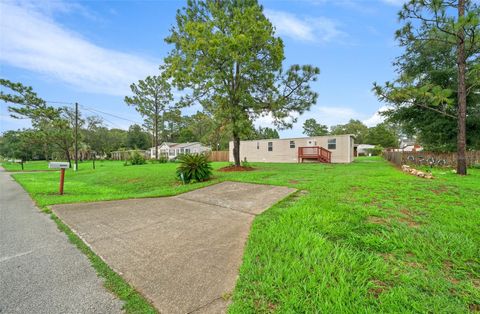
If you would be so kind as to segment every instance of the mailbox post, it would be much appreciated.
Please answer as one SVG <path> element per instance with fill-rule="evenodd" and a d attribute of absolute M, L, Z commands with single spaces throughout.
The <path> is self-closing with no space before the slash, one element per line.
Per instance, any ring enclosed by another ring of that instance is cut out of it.
<path fill-rule="evenodd" d="M 54 169 L 61 169 L 60 180 L 59 195 L 63 195 L 64 187 L 64 183 L 65 169 L 69 167 L 69 163 L 67 162 L 50 162 L 49 164 L 49 168 Z"/>

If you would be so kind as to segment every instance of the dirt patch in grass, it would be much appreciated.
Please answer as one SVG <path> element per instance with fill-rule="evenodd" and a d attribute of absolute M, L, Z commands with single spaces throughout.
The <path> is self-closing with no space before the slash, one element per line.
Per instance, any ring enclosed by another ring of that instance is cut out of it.
<path fill-rule="evenodd" d="M 406 223 L 409 227 L 413 228 L 417 228 L 421 226 L 421 223 L 418 222 L 413 219 L 415 215 L 410 211 L 407 209 L 403 209 L 399 211 L 406 217 L 402 217 L 398 219 L 401 222 Z"/>
<path fill-rule="evenodd" d="M 391 253 L 380 253 L 380 254 L 385 261 L 388 262 L 393 261 L 395 258 L 393 254 Z"/>
<path fill-rule="evenodd" d="M 257 310 L 257 311 L 267 313 L 273 313 L 276 311 L 277 307 L 277 305 L 271 302 L 267 302 L 258 300 L 257 299 L 254 303 Z"/>
<path fill-rule="evenodd" d="M 289 180 L 289 183 L 292 184 L 298 184 L 301 182 L 297 180 Z"/>
<path fill-rule="evenodd" d="M 140 178 L 131 178 L 133 179 L 129 179 L 125 182 L 130 183 L 135 183 L 140 182 L 143 180 Z"/>
<path fill-rule="evenodd" d="M 453 268 L 453 263 L 451 261 L 447 260 L 446 259 L 443 263 L 443 266 L 444 270 L 450 272 Z"/>
<path fill-rule="evenodd" d="M 385 225 L 386 225 L 390 222 L 387 219 L 375 216 L 370 216 L 367 218 L 367 222 L 374 224 Z"/>
<path fill-rule="evenodd" d="M 410 218 L 400 218 L 399 221 L 404 223 L 408 225 L 408 227 L 413 228 L 418 228 L 422 225 L 421 224 L 415 221 Z"/>
<path fill-rule="evenodd" d="M 411 261 L 413 262 L 406 262 L 405 264 L 409 267 L 413 268 L 420 269 L 424 268 L 422 264 L 417 262 Z"/>
<path fill-rule="evenodd" d="M 445 260 L 443 263 L 443 268 L 445 272 L 447 280 L 454 285 L 458 285 L 460 282 L 460 280 L 452 276 L 452 273 L 454 266 L 452 262 L 448 260 Z"/>
<path fill-rule="evenodd" d="M 473 303 L 475 304 L 470 304 L 469 307 L 470 311 L 475 313 L 476 312 L 480 312 L 480 304 L 478 303 Z"/>
<path fill-rule="evenodd" d="M 256 169 L 252 167 L 237 166 L 233 165 L 231 166 L 229 166 L 218 169 L 218 171 L 225 172 L 233 172 L 248 171 L 252 171 Z"/>
<path fill-rule="evenodd" d="M 473 282 L 472 283 L 475 288 L 480 289 L 480 279 L 475 279 L 471 281 Z"/>
<path fill-rule="evenodd" d="M 371 282 L 376 286 L 368 290 L 369 294 L 375 298 L 378 298 L 380 295 L 382 293 L 388 289 L 388 285 L 384 282 L 380 280 L 372 280 Z"/>
<path fill-rule="evenodd" d="M 435 189 L 430 190 L 435 194 L 438 195 L 440 195 L 448 192 L 448 188 L 445 186 L 440 186 Z"/>

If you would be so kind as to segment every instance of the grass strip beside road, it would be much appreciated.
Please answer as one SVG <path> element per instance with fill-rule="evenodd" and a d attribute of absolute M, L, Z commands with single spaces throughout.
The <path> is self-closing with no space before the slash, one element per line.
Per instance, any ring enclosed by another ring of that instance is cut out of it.
<path fill-rule="evenodd" d="M 115 294 L 120 300 L 124 301 L 124 305 L 123 308 L 126 313 L 141 313 L 150 314 L 157 313 L 156 309 L 137 291 L 119 275 L 114 271 L 97 255 L 64 223 L 53 213 L 50 213 L 50 217 L 57 225 L 59 229 L 66 234 L 70 242 L 75 245 L 78 249 L 86 255 L 99 276 L 104 279 L 104 287 Z M 46 213 L 51 212 L 47 208 Z"/>

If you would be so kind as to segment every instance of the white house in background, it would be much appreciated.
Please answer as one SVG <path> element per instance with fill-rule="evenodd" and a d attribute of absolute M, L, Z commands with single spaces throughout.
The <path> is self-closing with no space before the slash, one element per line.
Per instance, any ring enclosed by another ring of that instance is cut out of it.
<path fill-rule="evenodd" d="M 159 156 L 168 156 L 169 159 L 173 159 L 182 154 L 189 153 L 202 153 L 210 150 L 210 148 L 203 145 L 199 142 L 181 143 L 164 142 L 159 146 L 157 148 Z M 150 149 L 150 155 L 153 160 L 155 157 L 155 146 Z"/>
<path fill-rule="evenodd" d="M 367 156 L 369 155 L 368 150 L 369 149 L 375 148 L 375 145 L 367 144 L 359 144 L 357 147 L 357 156 Z"/>
<path fill-rule="evenodd" d="M 423 149 L 423 147 L 421 145 L 417 144 L 416 139 L 403 138 L 400 140 L 399 149 L 395 149 L 394 151 L 400 151 L 411 152 L 422 151 Z"/>
<path fill-rule="evenodd" d="M 240 158 L 242 161 L 246 160 L 249 162 L 275 162 L 290 163 L 308 161 L 312 161 L 338 163 L 349 163 L 353 161 L 354 157 L 354 135 L 349 134 L 347 135 L 334 135 L 298 138 L 276 139 L 252 140 L 240 142 Z M 233 142 L 229 142 L 229 161 L 234 162 L 233 151 Z"/>

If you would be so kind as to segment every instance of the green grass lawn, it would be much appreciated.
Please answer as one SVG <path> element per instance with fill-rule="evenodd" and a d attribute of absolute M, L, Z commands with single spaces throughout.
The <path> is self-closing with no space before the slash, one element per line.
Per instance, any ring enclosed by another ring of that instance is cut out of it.
<path fill-rule="evenodd" d="M 171 195 L 226 180 L 290 186 L 306 191 L 276 205 L 255 219 L 247 244 L 240 275 L 229 311 L 235 313 L 271 312 L 290 313 L 354 313 L 403 312 L 466 313 L 480 309 L 480 169 L 471 169 L 468 176 L 460 177 L 443 170 L 434 170 L 435 180 L 427 180 L 405 174 L 379 158 L 362 158 L 348 165 L 304 164 L 252 164 L 258 170 L 250 172 L 225 173 L 214 171 L 215 178 L 209 182 L 182 186 L 174 178 L 176 164 L 154 164 L 124 167 L 121 162 L 97 162 L 97 170 L 80 167 L 80 172 L 66 171 L 65 196 L 57 196 L 58 173 L 20 173 L 13 175 L 41 206 L 52 204 L 136 197 L 147 197 Z M 215 170 L 227 163 L 214 163 Z"/>
<path fill-rule="evenodd" d="M 48 162 L 44 161 L 26 161 L 28 162 L 24 162 L 23 167 L 24 165 L 24 169 L 23 171 L 36 171 L 53 170 L 48 168 Z M 1 162 L 0 164 L 5 170 L 10 171 L 22 171 L 22 168 L 21 164 L 19 163 L 10 162 L 6 161 L 7 162 Z"/>

